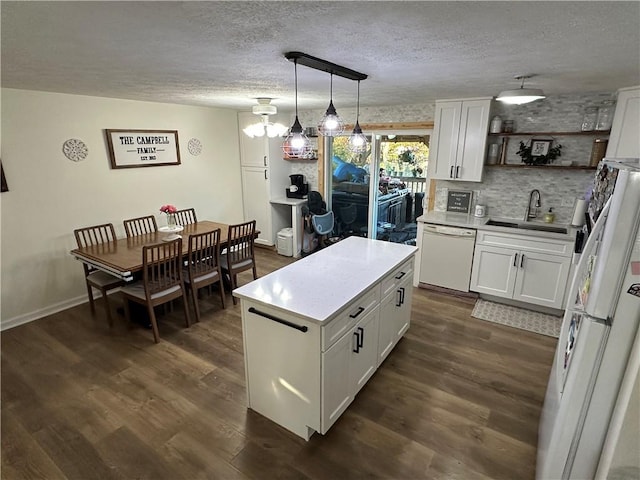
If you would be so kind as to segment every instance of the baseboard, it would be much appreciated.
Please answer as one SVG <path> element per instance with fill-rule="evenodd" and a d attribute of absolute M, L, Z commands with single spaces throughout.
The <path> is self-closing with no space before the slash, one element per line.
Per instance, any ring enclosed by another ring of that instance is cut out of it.
<path fill-rule="evenodd" d="M 434 291 L 458 297 L 476 300 L 479 296 L 479 294 L 475 292 L 466 292 L 450 289 L 443 287 L 420 282 L 417 286 L 422 289 Z"/>
<path fill-rule="evenodd" d="M 42 318 L 76 306 L 88 302 L 88 298 L 86 294 L 48 306 L 45 308 L 37 310 L 6 320 L 0 320 L 0 331 L 2 331 L 22 325 Z M 94 294 L 94 298 L 101 298 L 100 293 Z"/>

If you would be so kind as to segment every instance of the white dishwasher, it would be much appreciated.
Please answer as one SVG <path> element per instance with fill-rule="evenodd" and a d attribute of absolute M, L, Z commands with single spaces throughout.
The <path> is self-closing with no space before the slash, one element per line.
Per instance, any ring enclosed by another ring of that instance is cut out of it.
<path fill-rule="evenodd" d="M 425 223 L 423 233 L 421 249 L 420 282 L 465 292 L 469 292 L 472 265 L 476 234 L 476 230 L 430 224 Z"/>

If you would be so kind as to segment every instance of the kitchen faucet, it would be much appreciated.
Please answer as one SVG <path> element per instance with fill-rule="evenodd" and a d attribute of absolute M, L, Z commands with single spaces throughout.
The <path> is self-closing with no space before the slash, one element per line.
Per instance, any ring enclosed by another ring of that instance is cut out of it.
<path fill-rule="evenodd" d="M 533 189 L 530 193 L 529 199 L 525 213 L 524 217 L 524 221 L 528 221 L 529 219 L 537 217 L 538 209 L 541 205 L 541 196 L 539 190 Z M 533 209 L 533 214 L 532 211 L 532 202 L 535 196 L 535 203 Z"/>

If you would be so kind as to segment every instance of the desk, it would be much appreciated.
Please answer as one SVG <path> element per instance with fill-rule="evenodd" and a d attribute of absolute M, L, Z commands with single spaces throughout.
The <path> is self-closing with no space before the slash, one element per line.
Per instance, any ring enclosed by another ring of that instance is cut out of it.
<path fill-rule="evenodd" d="M 291 215 L 291 226 L 293 230 L 293 257 L 301 257 L 303 231 L 302 230 L 302 206 L 307 205 L 307 199 L 301 199 L 280 197 L 270 200 L 270 203 L 274 205 L 282 205 L 290 207 Z"/>
<path fill-rule="evenodd" d="M 142 252 L 143 246 L 159 243 L 168 233 L 155 232 L 147 234 L 126 238 L 117 239 L 116 241 L 75 249 L 70 252 L 75 258 L 94 267 L 127 281 L 132 281 L 135 273 L 142 271 Z M 201 221 L 193 224 L 185 225 L 182 232 L 183 242 L 182 246 L 184 255 L 188 254 L 188 235 L 209 232 L 219 228 L 221 232 L 220 241 L 222 246 L 226 247 L 229 225 L 208 221 Z"/>

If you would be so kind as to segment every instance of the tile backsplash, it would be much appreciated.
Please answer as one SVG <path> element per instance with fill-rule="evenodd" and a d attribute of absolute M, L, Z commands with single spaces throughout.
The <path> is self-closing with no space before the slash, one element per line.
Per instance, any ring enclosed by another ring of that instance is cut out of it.
<path fill-rule="evenodd" d="M 568 223 L 572 220 L 575 198 L 582 198 L 593 183 L 594 170 L 577 170 L 534 168 L 499 168 L 485 167 L 483 182 L 478 183 L 442 181 L 436 181 L 435 210 L 445 210 L 447 189 L 470 190 L 480 194 L 480 201 L 488 207 L 488 216 L 518 219 L 523 218 L 530 191 L 537 188 L 541 193 L 541 215 L 551 207 L 555 211 L 557 223 Z M 499 115 L 503 120 L 513 120 L 515 132 L 576 132 L 580 130 L 586 107 L 599 107 L 604 101 L 615 99 L 615 94 L 611 92 L 553 95 L 527 105 L 504 105 L 496 101 L 491 115 Z M 360 124 L 373 123 L 424 122 L 434 119 L 435 104 L 416 104 L 412 105 L 360 108 Z M 585 136 L 552 136 L 555 141 L 563 145 L 561 160 L 572 161 L 574 165 L 588 165 L 593 141 L 601 135 Z M 304 173 L 311 186 L 318 186 L 316 162 L 309 164 L 292 164 L 292 173 Z M 510 137 L 506 158 L 508 164 L 520 164 L 522 159 L 516 154 L 520 140 L 527 141 L 530 137 L 515 137 Z M 302 125 L 314 125 L 324 112 L 318 111 L 307 111 L 299 113 Z M 339 109 L 344 118 L 355 118 L 355 110 Z M 488 143 L 498 142 L 495 137 L 491 137 Z"/>

